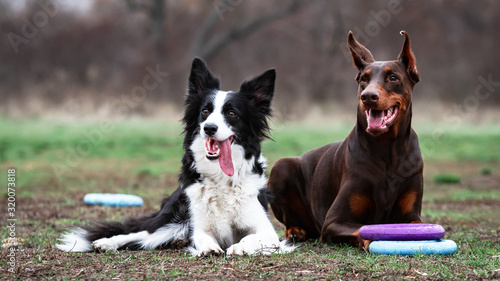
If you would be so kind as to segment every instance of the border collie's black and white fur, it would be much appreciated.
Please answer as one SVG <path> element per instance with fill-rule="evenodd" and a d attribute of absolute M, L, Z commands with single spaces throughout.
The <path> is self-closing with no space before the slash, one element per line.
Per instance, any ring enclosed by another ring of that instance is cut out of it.
<path fill-rule="evenodd" d="M 219 87 L 220 81 L 212 75 L 203 61 L 197 58 L 193 60 L 189 83 L 189 88 L 185 103 L 186 107 L 183 121 L 185 125 L 184 154 L 182 161 L 182 169 L 179 179 L 180 186 L 172 195 L 164 199 L 160 210 L 153 214 L 138 218 L 130 218 L 123 223 L 113 222 L 103 222 L 75 229 L 63 235 L 57 247 L 62 250 L 75 252 L 100 251 L 115 251 L 119 249 L 135 249 L 176 248 L 189 246 L 191 253 L 200 256 L 211 254 L 268 254 L 278 252 L 287 252 L 293 249 L 280 242 L 267 214 L 267 208 L 270 195 L 265 187 L 267 180 L 265 176 L 266 160 L 261 154 L 261 141 L 266 138 L 269 130 L 267 120 L 271 112 L 270 106 L 274 91 L 275 70 L 271 69 L 250 81 L 243 82 L 238 92 L 221 91 Z"/>

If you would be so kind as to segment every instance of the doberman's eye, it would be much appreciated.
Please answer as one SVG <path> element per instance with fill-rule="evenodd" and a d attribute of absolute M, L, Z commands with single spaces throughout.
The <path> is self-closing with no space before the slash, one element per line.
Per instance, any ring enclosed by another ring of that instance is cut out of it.
<path fill-rule="evenodd" d="M 369 75 L 362 75 L 360 78 L 360 82 L 368 82 L 369 80 Z"/>
<path fill-rule="evenodd" d="M 227 112 L 227 116 L 232 117 L 236 117 L 237 115 L 234 111 L 230 110 L 232 111 Z"/>
<path fill-rule="evenodd" d="M 399 81 L 399 77 L 393 74 L 389 76 L 389 81 L 394 82 L 395 82 Z"/>
<path fill-rule="evenodd" d="M 210 113 L 208 109 L 204 108 L 205 109 L 202 109 L 201 113 L 204 115 L 208 115 Z"/>

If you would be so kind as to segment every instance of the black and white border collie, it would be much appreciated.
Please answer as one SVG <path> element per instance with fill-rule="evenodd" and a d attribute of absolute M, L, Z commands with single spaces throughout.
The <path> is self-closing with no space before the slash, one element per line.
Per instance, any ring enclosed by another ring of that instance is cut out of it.
<path fill-rule="evenodd" d="M 280 242 L 266 211 L 271 195 L 266 187 L 267 179 L 265 175 L 266 160 L 261 154 L 261 141 L 268 136 L 269 128 L 267 120 L 271 113 L 270 105 L 274 92 L 275 70 L 272 69 L 249 81 L 245 81 L 237 92 L 219 90 L 220 81 L 211 74 L 203 61 L 197 57 L 192 64 L 183 120 L 185 126 L 184 135 L 184 147 L 185 153 L 182 160 L 182 169 L 179 179 L 180 186 L 172 195 L 164 199 L 158 212 L 150 215 L 137 218 L 130 218 L 123 223 L 113 222 L 103 222 L 83 227 L 76 228 L 63 235 L 57 248 L 68 252 L 113 251 L 124 249 L 188 248 L 193 255 L 203 256 L 211 254 L 225 254 L 230 255 L 282 253 L 292 251 L 293 247 L 286 246 L 286 241 Z"/>

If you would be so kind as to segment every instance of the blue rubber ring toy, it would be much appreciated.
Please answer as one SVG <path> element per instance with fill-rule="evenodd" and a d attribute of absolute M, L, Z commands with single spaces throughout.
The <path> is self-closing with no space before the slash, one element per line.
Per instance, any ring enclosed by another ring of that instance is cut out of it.
<path fill-rule="evenodd" d="M 378 254 L 391 255 L 402 255 L 411 256 L 421 254 L 432 255 L 430 254 L 449 255 L 455 253 L 457 250 L 457 246 L 454 241 L 445 239 L 439 240 L 432 240 L 410 241 L 375 241 L 370 244 L 369 249 L 370 253 Z"/>
<path fill-rule="evenodd" d="M 143 199 L 140 197 L 135 195 L 125 194 L 100 193 L 99 193 L 90 193 L 85 195 L 83 199 L 86 204 L 95 205 L 118 206 L 143 206 Z"/>

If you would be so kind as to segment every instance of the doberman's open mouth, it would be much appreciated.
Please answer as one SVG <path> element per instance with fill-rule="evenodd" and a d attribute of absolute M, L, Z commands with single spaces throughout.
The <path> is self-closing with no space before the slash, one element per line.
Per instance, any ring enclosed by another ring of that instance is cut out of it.
<path fill-rule="evenodd" d="M 394 123 L 399 111 L 399 107 L 396 105 L 386 110 L 383 111 L 379 110 L 371 109 L 365 110 L 366 115 L 368 124 L 368 130 L 384 130 L 388 127 Z"/>
<path fill-rule="evenodd" d="M 210 138 L 206 138 L 205 147 L 207 153 L 206 155 L 207 159 L 211 160 L 215 160 L 219 159 L 219 163 L 221 168 L 225 174 L 229 176 L 233 176 L 234 172 L 234 166 L 233 168 L 231 149 L 231 145 L 234 139 L 234 136 L 231 136 L 225 140 L 219 141 Z"/>

